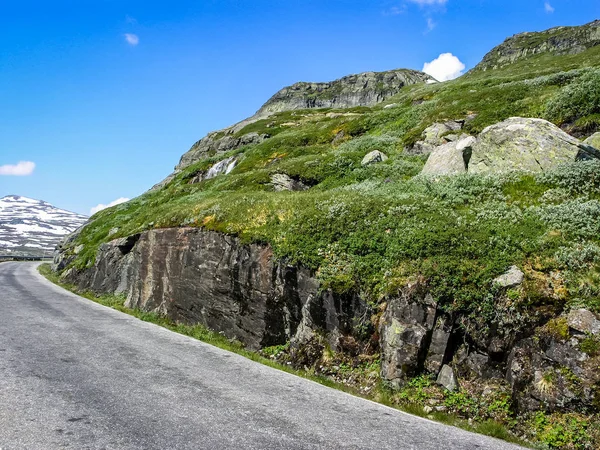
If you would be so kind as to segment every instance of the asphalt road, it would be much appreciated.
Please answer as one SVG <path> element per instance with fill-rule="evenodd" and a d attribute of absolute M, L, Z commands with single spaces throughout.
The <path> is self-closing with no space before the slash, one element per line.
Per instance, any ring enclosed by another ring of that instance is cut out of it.
<path fill-rule="evenodd" d="M 37 273 L 36 263 L 0 263 L 0 450 L 23 449 L 280 449 L 518 449 L 512 445 L 412 416 L 255 363 L 242 357 L 177 334 L 83 299 L 51 284 Z"/>

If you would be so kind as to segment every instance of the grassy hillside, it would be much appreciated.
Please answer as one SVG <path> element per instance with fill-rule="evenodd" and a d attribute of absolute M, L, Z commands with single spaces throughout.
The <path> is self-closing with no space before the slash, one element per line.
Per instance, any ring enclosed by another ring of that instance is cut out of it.
<path fill-rule="evenodd" d="M 396 106 L 334 111 L 322 110 L 284 112 L 252 124 L 237 133 L 267 132 L 273 137 L 263 143 L 208 158 L 185 169 L 165 188 L 97 214 L 72 245 L 86 245 L 74 264 L 80 268 L 93 263 L 98 244 L 155 227 L 197 226 L 239 235 L 247 241 L 270 242 L 277 254 L 316 269 L 325 286 L 339 291 L 357 289 L 374 302 L 418 274 L 428 279 L 439 299 L 453 308 L 470 310 L 486 299 L 483 287 L 513 263 L 548 276 L 558 269 L 568 269 L 553 294 L 533 285 L 525 303 L 552 301 L 593 303 L 597 295 L 600 219 L 598 163 L 578 163 L 549 174 L 510 174 L 490 177 L 470 175 L 433 179 L 417 177 L 427 157 L 412 155 L 406 150 L 432 122 L 478 115 L 466 125 L 466 132 L 477 133 L 485 127 L 512 116 L 544 117 L 584 136 L 597 128 L 600 111 L 600 46 L 574 56 L 537 56 L 502 70 L 472 73 L 451 82 L 407 87 L 388 103 Z M 188 184 L 196 173 L 235 153 L 242 158 L 232 173 L 196 184 Z M 313 187 L 305 192 L 274 192 L 269 183 L 272 173 L 285 173 Z M 362 156 L 376 148 L 391 157 L 385 163 L 361 167 Z M 586 254 L 585 261 L 572 261 Z"/>

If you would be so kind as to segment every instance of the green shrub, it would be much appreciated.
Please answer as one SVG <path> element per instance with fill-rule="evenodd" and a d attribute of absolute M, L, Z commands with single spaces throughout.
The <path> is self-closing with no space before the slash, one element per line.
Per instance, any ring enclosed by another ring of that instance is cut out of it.
<path fill-rule="evenodd" d="M 600 113 L 600 70 L 595 70 L 587 73 L 576 79 L 562 89 L 553 97 L 546 104 L 545 116 L 549 119 L 558 123 L 572 122 L 584 117 Z"/>

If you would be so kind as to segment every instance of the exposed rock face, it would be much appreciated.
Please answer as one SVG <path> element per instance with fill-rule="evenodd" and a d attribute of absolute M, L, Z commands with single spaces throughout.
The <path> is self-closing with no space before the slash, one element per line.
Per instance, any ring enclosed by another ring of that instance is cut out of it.
<path fill-rule="evenodd" d="M 506 288 L 508 289 L 516 287 L 522 284 L 524 280 L 524 273 L 516 266 L 512 266 L 506 273 L 496 278 L 492 283 L 502 288 Z"/>
<path fill-rule="evenodd" d="M 452 392 L 457 391 L 459 387 L 457 379 L 453 369 L 448 365 L 444 365 L 441 370 L 439 374 L 437 379 L 437 383 L 446 388 L 447 390 Z"/>
<path fill-rule="evenodd" d="M 511 383 L 520 410 L 534 410 L 543 406 L 549 410 L 566 409 L 580 412 L 597 411 L 600 398 L 600 355 L 597 350 L 587 350 L 583 344 L 586 340 L 600 344 L 600 328 L 590 324 L 600 323 L 594 314 L 586 310 L 576 310 L 562 316 L 557 321 L 565 321 L 569 327 L 565 335 L 558 335 L 542 328 L 536 337 L 519 342 L 511 352 L 508 362 L 507 380 Z M 578 329 L 582 325 L 583 332 Z"/>
<path fill-rule="evenodd" d="M 335 81 L 324 83 L 311 83 L 301 82 L 285 88 L 276 93 L 256 114 L 262 116 L 278 112 L 302 109 L 317 108 L 346 108 L 360 106 L 371 106 L 384 101 L 399 92 L 402 87 L 413 84 L 422 83 L 433 79 L 428 75 L 422 72 L 404 69 L 384 72 L 369 72 L 347 76 Z"/>
<path fill-rule="evenodd" d="M 400 384 L 410 377 L 418 374 L 423 370 L 424 362 L 427 356 L 433 330 L 436 322 L 437 306 L 432 297 L 419 285 L 412 287 L 408 287 L 399 296 L 389 299 L 386 310 L 380 324 L 380 338 L 382 369 L 382 377 L 393 383 Z"/>
<path fill-rule="evenodd" d="M 534 55 L 545 53 L 557 55 L 581 53 L 587 49 L 600 44 L 600 21 L 597 20 L 586 25 L 573 27 L 559 27 L 540 32 L 531 32 L 518 34 L 508 39 L 487 54 L 474 70 L 486 70 L 499 68 Z"/>
<path fill-rule="evenodd" d="M 82 288 L 101 293 L 122 293 L 127 295 L 126 306 L 159 313 L 176 321 L 192 324 L 199 323 L 240 341 L 252 349 L 281 344 L 295 337 L 297 333 L 318 332 L 326 336 L 334 349 L 337 345 L 339 337 L 353 334 L 358 318 L 368 316 L 366 304 L 356 295 L 341 296 L 319 291 L 319 284 L 309 270 L 287 264 L 274 258 L 270 247 L 262 245 L 242 245 L 237 238 L 214 232 L 193 228 L 179 228 L 148 231 L 128 238 L 118 239 L 100 246 L 94 267 L 81 271 L 72 270 L 65 275 L 66 279 Z M 65 268 L 65 261 L 57 258 L 55 266 Z"/>
<path fill-rule="evenodd" d="M 375 150 L 365 155 L 360 164 L 364 166 L 368 165 L 381 162 L 388 160 L 388 158 L 385 154 L 378 150 Z"/>
<path fill-rule="evenodd" d="M 472 155 L 468 165 L 468 172 L 473 173 L 500 172 L 515 170 L 524 170 L 537 172 L 550 170 L 562 164 L 579 160 L 599 157 L 596 150 L 564 132 L 553 124 L 542 119 L 524 118 L 510 118 L 503 122 L 491 126 L 483 130 L 473 147 Z"/>

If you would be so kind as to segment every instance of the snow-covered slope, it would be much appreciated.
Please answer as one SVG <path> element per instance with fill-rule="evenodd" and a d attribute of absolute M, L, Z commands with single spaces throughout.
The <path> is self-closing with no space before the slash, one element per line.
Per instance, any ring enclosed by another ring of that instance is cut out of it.
<path fill-rule="evenodd" d="M 0 199 L 0 256 L 6 255 L 27 256 L 37 256 L 50 255 L 55 246 L 63 237 L 76 229 L 86 222 L 88 218 L 82 215 L 59 209 L 46 202 L 19 196 L 8 196 Z"/>

